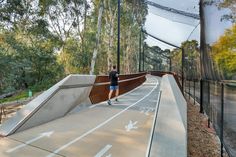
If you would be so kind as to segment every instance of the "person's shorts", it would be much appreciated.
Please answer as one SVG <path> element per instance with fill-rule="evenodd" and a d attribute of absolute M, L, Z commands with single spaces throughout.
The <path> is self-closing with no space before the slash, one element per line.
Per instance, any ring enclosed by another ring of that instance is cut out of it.
<path fill-rule="evenodd" d="M 118 86 L 110 86 L 110 90 L 117 90 L 118 88 Z"/>

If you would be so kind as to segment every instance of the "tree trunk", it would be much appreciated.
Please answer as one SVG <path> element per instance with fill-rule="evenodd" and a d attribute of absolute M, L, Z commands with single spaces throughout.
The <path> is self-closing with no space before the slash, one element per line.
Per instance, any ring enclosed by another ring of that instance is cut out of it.
<path fill-rule="evenodd" d="M 131 49 L 131 28 L 132 28 L 130 25 L 128 30 L 126 31 L 129 31 L 125 33 L 127 33 L 127 44 L 125 54 L 125 64 L 123 65 L 125 65 L 124 69 L 124 73 L 127 74 L 131 73 L 130 72 L 130 65 L 131 59 L 130 61 Z"/>
<path fill-rule="evenodd" d="M 114 12 L 113 14 L 112 9 L 112 7 L 110 1 L 111 0 L 108 0 L 109 10 L 109 14 L 110 20 L 108 20 L 109 22 L 110 27 L 108 28 L 110 29 L 109 32 L 109 41 L 107 55 L 107 71 L 110 71 L 112 67 L 112 51 L 114 40 L 114 26 L 116 14 L 117 8 Z"/>
<path fill-rule="evenodd" d="M 97 54 L 98 52 L 100 39 L 101 29 L 102 16 L 104 7 L 103 6 L 103 0 L 100 0 L 99 12 L 98 16 L 97 31 L 96 38 L 96 42 L 94 50 L 93 55 L 91 62 L 90 75 L 93 75 L 94 73 L 94 69 L 97 57 Z"/>
<path fill-rule="evenodd" d="M 82 16 L 84 16 L 83 31 L 81 39 L 81 48 L 82 52 L 83 52 L 85 48 L 84 49 L 85 45 L 84 38 L 85 38 L 86 30 L 87 16 L 87 0 L 84 0 L 84 7 L 85 11 L 84 9 L 84 15 Z"/>

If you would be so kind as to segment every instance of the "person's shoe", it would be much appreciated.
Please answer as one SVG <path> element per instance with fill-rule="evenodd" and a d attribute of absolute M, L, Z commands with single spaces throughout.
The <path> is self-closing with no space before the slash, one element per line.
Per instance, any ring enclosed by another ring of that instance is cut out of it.
<path fill-rule="evenodd" d="M 111 101 L 109 100 L 107 101 L 108 105 L 112 105 Z"/>
<path fill-rule="evenodd" d="M 117 102 L 119 102 L 117 98 L 114 100 Z"/>

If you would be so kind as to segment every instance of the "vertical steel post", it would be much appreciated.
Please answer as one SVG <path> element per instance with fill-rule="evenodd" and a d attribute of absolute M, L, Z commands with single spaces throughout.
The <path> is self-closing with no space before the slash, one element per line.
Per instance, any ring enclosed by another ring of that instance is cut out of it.
<path fill-rule="evenodd" d="M 200 113 L 203 113 L 204 112 L 203 107 L 203 80 L 204 77 L 203 73 L 204 75 L 203 68 L 203 62 L 204 54 L 203 56 L 204 51 L 205 39 L 205 22 L 204 15 L 203 4 L 203 0 L 200 0 L 199 6 L 200 16 L 200 67 L 201 71 L 200 69 L 201 74 L 200 87 Z"/>
<path fill-rule="evenodd" d="M 191 86 L 190 82 L 190 78 L 189 81 L 189 101 L 190 99 L 190 84 Z"/>
<path fill-rule="evenodd" d="M 223 157 L 223 128 L 224 124 L 223 126 L 224 122 L 224 85 L 222 82 L 221 87 L 221 132 L 220 136 L 221 144 L 221 157 Z"/>
<path fill-rule="evenodd" d="M 1 105 L 0 110 L 0 125 L 2 121 L 3 112 L 2 108 L 3 108 Z"/>
<path fill-rule="evenodd" d="M 141 72 L 141 46 L 142 40 L 141 42 L 142 38 L 142 26 L 140 29 L 139 45 L 139 72 Z"/>
<path fill-rule="evenodd" d="M 117 40 L 117 71 L 120 75 L 120 0 L 118 0 L 118 24 L 117 22 L 118 27 Z"/>
<path fill-rule="evenodd" d="M 204 113 L 203 106 L 203 84 L 204 82 L 201 78 L 200 83 L 200 113 Z"/>
<path fill-rule="evenodd" d="M 207 102 L 209 103 L 207 103 L 209 111 L 208 120 L 208 128 L 210 128 L 210 119 L 212 118 L 213 120 L 212 115 L 212 107 L 210 101 L 210 83 L 208 80 L 207 85 L 207 93 L 208 91 L 207 100 L 208 98 Z"/>
<path fill-rule="evenodd" d="M 207 85 L 208 90 L 207 88 L 208 91 L 208 96 L 207 94 L 208 100 L 208 104 L 210 104 L 210 82 L 208 80 Z"/>
<path fill-rule="evenodd" d="M 194 81 L 194 106 L 196 101 L 195 90 L 195 79 Z"/>
<path fill-rule="evenodd" d="M 182 77 L 182 92 L 184 95 L 184 56 L 185 56 L 184 52 L 184 48 L 182 48 L 182 66 L 181 64 L 182 68 L 181 66 L 182 70 L 182 75 L 181 73 Z"/>
<path fill-rule="evenodd" d="M 144 54 L 145 48 L 146 46 L 144 42 L 143 48 L 143 52 L 142 57 L 143 61 L 142 61 L 143 63 L 142 68 L 144 72 Z"/>

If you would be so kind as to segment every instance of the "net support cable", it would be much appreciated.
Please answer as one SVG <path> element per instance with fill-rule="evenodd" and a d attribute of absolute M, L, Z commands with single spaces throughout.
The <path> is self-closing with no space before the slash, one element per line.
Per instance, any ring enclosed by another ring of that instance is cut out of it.
<path fill-rule="evenodd" d="M 188 17 L 194 18 L 195 19 L 200 20 L 200 16 L 197 14 L 187 12 L 183 11 L 168 7 L 164 6 L 161 5 L 151 1 L 146 1 L 147 4 L 163 10 L 164 10 L 178 14 Z"/>

